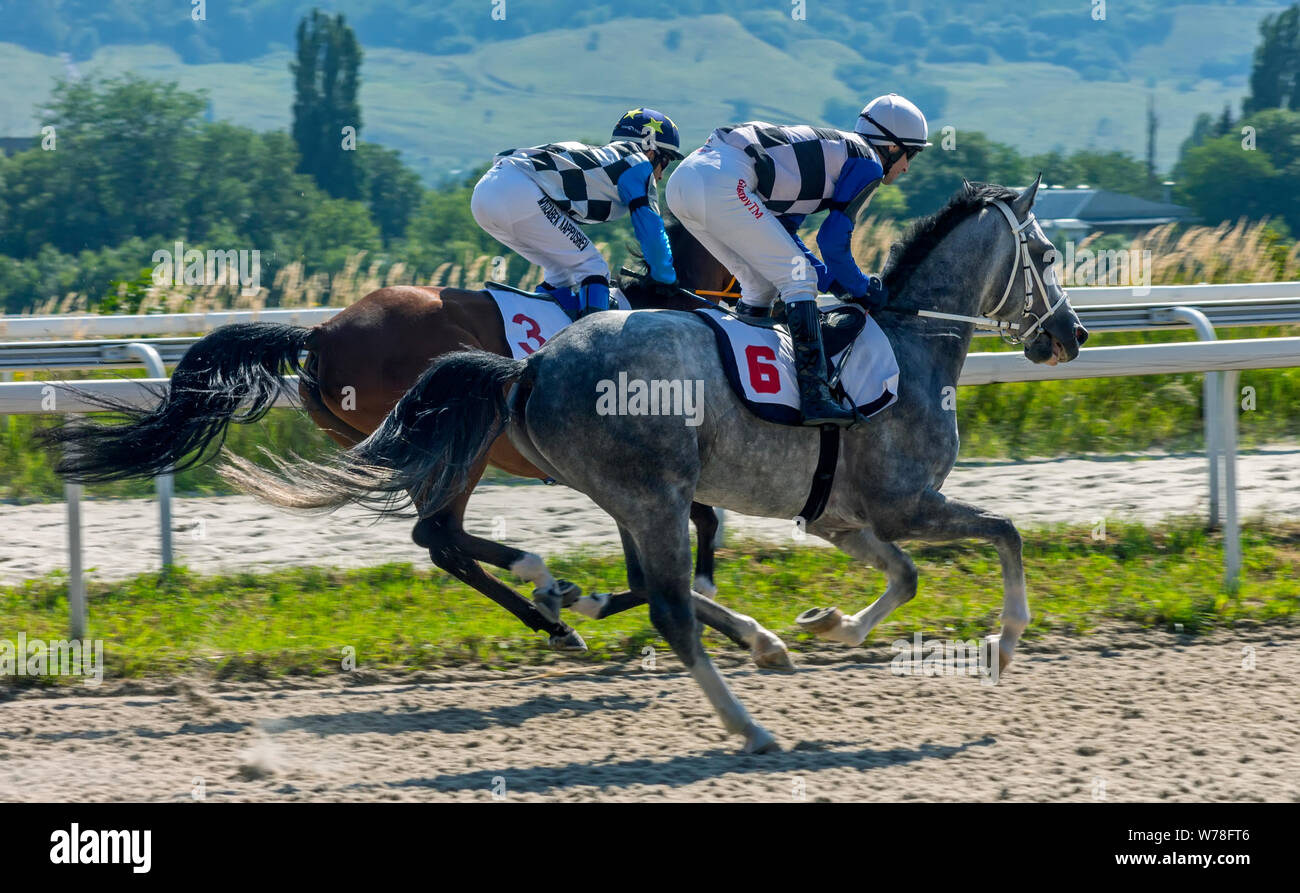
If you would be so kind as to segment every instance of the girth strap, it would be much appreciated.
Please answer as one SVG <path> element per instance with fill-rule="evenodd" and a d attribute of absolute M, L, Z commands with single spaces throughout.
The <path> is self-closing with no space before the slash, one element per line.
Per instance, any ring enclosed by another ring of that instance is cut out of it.
<path fill-rule="evenodd" d="M 806 502 L 799 514 L 806 524 L 810 524 L 819 518 L 825 510 L 834 481 L 834 475 L 839 453 L 841 428 L 833 423 L 820 426 L 820 440 L 818 464 L 814 473 L 811 489 Z"/>

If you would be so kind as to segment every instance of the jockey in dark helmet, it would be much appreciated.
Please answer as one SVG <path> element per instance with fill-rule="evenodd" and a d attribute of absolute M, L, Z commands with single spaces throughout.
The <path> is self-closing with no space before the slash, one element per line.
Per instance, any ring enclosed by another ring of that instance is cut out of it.
<path fill-rule="evenodd" d="M 632 225 L 653 279 L 667 289 L 677 282 L 671 251 L 658 206 L 656 185 L 669 163 L 681 159 L 680 134 L 672 119 L 653 109 L 639 108 L 626 111 L 614 128 L 611 141 L 602 147 L 573 142 L 562 142 L 500 152 L 493 165 L 475 185 L 471 202 L 472 215 L 485 231 L 529 261 L 543 267 L 544 281 L 538 290 L 550 293 L 574 318 L 610 307 L 609 266 L 577 223 L 601 223 L 630 213 Z"/>
<path fill-rule="evenodd" d="M 851 255 L 850 242 L 854 221 L 880 184 L 893 182 L 928 143 L 928 124 L 918 108 L 900 95 L 890 94 L 873 99 L 861 112 L 854 132 L 802 125 L 777 125 L 756 121 L 716 129 L 704 145 L 677 167 L 664 192 L 674 215 L 741 284 L 737 314 L 765 317 L 778 295 L 784 302 L 795 355 L 805 425 L 851 424 L 856 414 L 839 404 L 829 391 L 815 299 L 819 290 L 843 295 L 872 311 L 885 306 L 887 296 L 879 277 L 864 275 Z M 823 260 L 818 260 L 799 239 L 796 230 L 807 214 L 829 211 L 816 236 Z"/>

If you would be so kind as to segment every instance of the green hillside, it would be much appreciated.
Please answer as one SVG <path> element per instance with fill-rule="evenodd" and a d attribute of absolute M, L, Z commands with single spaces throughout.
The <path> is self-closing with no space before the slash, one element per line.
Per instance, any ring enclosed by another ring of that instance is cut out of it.
<path fill-rule="evenodd" d="M 870 62 L 872 54 L 829 39 L 791 36 L 780 49 L 727 15 L 670 19 L 622 18 L 596 25 L 476 44 L 470 52 L 438 55 L 367 45 L 362 70 L 363 139 L 395 147 L 429 182 L 476 165 L 504 147 L 565 138 L 601 138 L 616 116 L 631 105 L 654 104 L 675 117 L 689 142 L 700 142 L 713 126 L 745 118 L 852 125 L 854 108 L 876 93 L 894 91 L 921 97 L 935 129 L 979 130 L 1026 153 L 1094 147 L 1144 154 L 1146 104 L 1153 91 L 1160 120 L 1156 162 L 1167 171 L 1198 113 L 1239 105 L 1261 17 L 1281 6 L 1182 6 L 1171 10 L 1172 24 L 1163 40 L 1136 48 L 1125 63 L 1128 80 L 1084 80 L 1099 75 L 1082 56 L 1057 64 L 1045 61 L 1005 62 L 994 52 L 987 63 L 919 61 L 937 53 L 917 51 L 917 60 L 888 67 Z M 178 80 L 184 88 L 209 90 L 213 116 L 260 130 L 288 128 L 292 94 L 286 48 L 243 62 L 183 63 L 181 53 L 168 46 L 119 44 L 97 48 L 88 60 L 71 63 L 79 74 L 133 71 L 146 77 Z M 31 135 L 40 127 L 33 112 L 68 66 L 57 56 L 0 43 L 0 135 Z M 1083 20 L 1079 32 L 1094 26 L 1101 46 L 1121 24 Z"/>

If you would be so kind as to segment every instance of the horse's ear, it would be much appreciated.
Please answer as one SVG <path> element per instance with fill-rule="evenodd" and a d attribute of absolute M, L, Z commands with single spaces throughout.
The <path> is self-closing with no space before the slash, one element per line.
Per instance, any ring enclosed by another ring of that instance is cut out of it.
<path fill-rule="evenodd" d="M 964 177 L 962 178 L 963 190 L 969 192 L 973 187 L 971 181 Z"/>
<path fill-rule="evenodd" d="M 1018 219 L 1024 219 L 1029 213 L 1032 208 L 1036 198 L 1036 194 L 1041 183 L 1042 175 L 1040 170 L 1034 182 L 1021 193 L 1013 203 L 1013 209 Z"/>

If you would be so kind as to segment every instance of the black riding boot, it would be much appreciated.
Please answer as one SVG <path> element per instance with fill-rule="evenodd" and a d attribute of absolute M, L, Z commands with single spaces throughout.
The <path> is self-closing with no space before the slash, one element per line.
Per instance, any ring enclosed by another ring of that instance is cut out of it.
<path fill-rule="evenodd" d="M 738 300 L 735 305 L 734 312 L 737 316 L 743 319 L 754 318 L 767 318 L 770 314 L 771 308 L 751 304 L 747 303 L 742 300 Z"/>
<path fill-rule="evenodd" d="M 786 316 L 792 338 L 804 426 L 817 426 L 829 423 L 844 426 L 852 425 L 857 414 L 845 408 L 832 398 L 827 381 L 827 362 L 823 351 L 817 306 L 815 300 L 801 300 L 786 304 Z"/>

